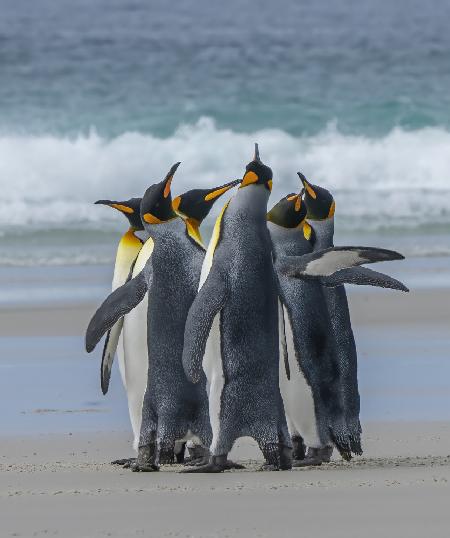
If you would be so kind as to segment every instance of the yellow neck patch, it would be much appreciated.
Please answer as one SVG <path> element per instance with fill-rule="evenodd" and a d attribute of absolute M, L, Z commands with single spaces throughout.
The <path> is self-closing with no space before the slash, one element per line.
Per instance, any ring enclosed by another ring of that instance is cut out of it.
<path fill-rule="evenodd" d="M 335 203 L 334 199 L 333 202 L 331 206 L 329 211 L 328 216 L 327 218 L 331 218 L 334 217 L 336 204 Z"/>
<path fill-rule="evenodd" d="M 312 229 L 308 222 L 304 221 L 303 226 L 303 232 L 305 239 L 309 241 L 311 238 L 312 233 Z"/>
<path fill-rule="evenodd" d="M 204 248 L 204 246 L 200 232 L 199 228 L 200 224 L 196 219 L 189 218 L 185 218 L 184 220 L 186 227 L 187 232 L 189 236 L 190 237 L 198 244 L 202 247 Z"/>

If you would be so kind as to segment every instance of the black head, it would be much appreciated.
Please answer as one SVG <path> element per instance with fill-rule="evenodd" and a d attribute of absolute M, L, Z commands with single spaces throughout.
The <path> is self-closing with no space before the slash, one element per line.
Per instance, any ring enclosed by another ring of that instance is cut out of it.
<path fill-rule="evenodd" d="M 307 218 L 311 220 L 325 220 L 334 216 L 335 208 L 335 202 L 331 193 L 324 188 L 311 184 L 300 171 L 298 175 L 302 182 L 305 192 L 304 200 L 307 208 Z"/>
<path fill-rule="evenodd" d="M 150 186 L 146 191 L 142 199 L 140 212 L 142 221 L 148 224 L 160 224 L 176 218 L 177 216 L 172 207 L 171 184 L 174 174 L 180 163 L 178 162 L 173 165 L 163 181 Z"/>
<path fill-rule="evenodd" d="M 196 189 L 190 190 L 174 199 L 172 205 L 174 211 L 182 217 L 192 219 L 199 224 L 206 218 L 216 200 L 232 188 L 240 183 L 241 180 L 235 180 L 220 186 L 209 189 Z"/>
<path fill-rule="evenodd" d="M 241 183 L 240 188 L 243 188 L 249 185 L 254 184 L 263 184 L 270 192 L 272 189 L 272 178 L 273 176 L 271 168 L 263 164 L 261 160 L 260 160 L 258 144 L 255 144 L 255 152 L 253 160 L 246 166 L 246 171 L 243 178 Z"/>
<path fill-rule="evenodd" d="M 302 193 L 298 194 L 293 193 L 284 197 L 276 204 L 272 208 L 267 214 L 267 220 L 284 228 L 296 228 L 300 226 L 304 223 L 306 216 L 306 206 L 302 199 Z"/>
<path fill-rule="evenodd" d="M 140 215 L 140 210 L 141 198 L 131 198 L 131 199 L 124 201 L 100 200 L 96 201 L 95 204 L 106 205 L 115 209 L 121 212 L 129 220 L 130 226 L 137 230 L 143 230 L 142 222 Z"/>

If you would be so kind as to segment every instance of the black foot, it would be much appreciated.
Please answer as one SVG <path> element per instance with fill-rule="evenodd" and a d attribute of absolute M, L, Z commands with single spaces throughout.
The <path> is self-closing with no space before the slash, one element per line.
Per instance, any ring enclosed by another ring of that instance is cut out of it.
<path fill-rule="evenodd" d="M 130 468 L 131 468 L 132 472 L 155 472 L 159 471 L 159 467 L 157 465 L 153 464 L 141 464 L 135 463 L 133 464 L 132 464 Z"/>
<path fill-rule="evenodd" d="M 303 460 L 306 456 L 306 448 L 304 444 L 303 438 L 299 435 L 293 435 L 292 438 L 293 449 L 292 454 L 292 458 L 295 460 Z"/>
<path fill-rule="evenodd" d="M 308 448 L 308 450 L 305 458 L 300 460 L 295 460 L 293 464 L 294 467 L 298 467 L 319 466 L 323 463 L 329 463 L 330 461 L 333 450 L 333 447 L 327 446 L 322 448 Z"/>
<path fill-rule="evenodd" d="M 293 468 L 304 467 L 315 466 L 319 466 L 323 463 L 320 459 L 314 458 L 305 458 L 301 460 L 294 460 L 292 464 Z"/>
<path fill-rule="evenodd" d="M 222 456 L 212 456 L 209 462 L 205 465 L 190 467 L 182 470 L 181 473 L 218 473 L 222 472 L 231 468 L 232 467 L 228 467 L 228 460 L 226 459 L 226 455 Z"/>
<path fill-rule="evenodd" d="M 136 458 L 124 458 L 126 459 L 121 459 L 115 460 L 110 463 L 113 465 L 117 465 L 122 466 L 125 468 L 129 468 L 136 460 Z"/>
<path fill-rule="evenodd" d="M 175 460 L 177 464 L 181 464 L 185 463 L 185 456 L 186 442 L 184 442 L 180 444 L 176 443 L 175 446 L 174 452 L 175 458 Z"/>
<path fill-rule="evenodd" d="M 174 463 L 174 450 L 173 446 L 168 448 L 161 448 L 159 454 L 159 463 L 165 465 L 170 465 Z"/>
<path fill-rule="evenodd" d="M 135 462 L 130 465 L 131 470 L 134 472 L 152 472 L 159 471 L 159 467 L 155 462 L 155 451 L 156 447 L 154 443 L 144 446 L 140 446 L 138 452 L 138 456 Z"/>

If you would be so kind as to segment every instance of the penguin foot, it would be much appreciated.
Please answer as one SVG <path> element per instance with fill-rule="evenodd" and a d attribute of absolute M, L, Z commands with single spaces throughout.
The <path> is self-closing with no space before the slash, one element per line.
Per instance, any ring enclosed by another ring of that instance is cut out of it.
<path fill-rule="evenodd" d="M 112 465 L 117 465 L 122 466 L 125 468 L 129 468 L 136 460 L 136 458 L 123 458 L 125 459 L 120 459 L 112 461 L 111 464 Z"/>
<path fill-rule="evenodd" d="M 304 444 L 303 438 L 299 435 L 293 435 L 292 437 L 292 441 L 293 447 L 292 456 L 293 460 L 303 460 L 306 456 L 306 448 Z"/>
<path fill-rule="evenodd" d="M 292 464 L 294 468 L 302 467 L 315 466 L 321 466 L 322 462 L 320 459 L 316 458 L 305 458 L 301 460 L 294 460 Z"/>
<path fill-rule="evenodd" d="M 154 443 L 148 445 L 140 446 L 138 451 L 138 455 L 135 462 L 130 465 L 131 470 L 134 472 L 152 472 L 159 471 L 159 466 L 154 463 L 155 457 L 155 451 L 156 447 Z"/>
<path fill-rule="evenodd" d="M 292 463 L 293 459 L 292 452 L 293 452 L 292 448 L 282 445 L 280 445 L 280 469 L 283 470 L 291 470 L 292 468 Z"/>
<path fill-rule="evenodd" d="M 170 465 L 174 463 L 174 452 L 173 447 L 169 447 L 171 448 L 162 448 L 160 449 L 159 458 L 159 463 L 161 464 Z"/>
<path fill-rule="evenodd" d="M 280 467 L 276 465 L 265 462 L 257 469 L 258 472 L 273 471 L 279 471 L 280 469 Z"/>
<path fill-rule="evenodd" d="M 322 448 L 308 448 L 308 450 L 305 458 L 300 460 L 295 460 L 293 464 L 294 468 L 295 467 L 319 466 L 323 463 L 329 463 L 330 461 L 333 450 L 333 447 L 330 446 L 326 446 Z"/>
<path fill-rule="evenodd" d="M 132 472 L 157 472 L 159 471 L 159 467 L 157 465 L 148 463 L 146 464 L 140 464 L 136 462 L 136 463 L 132 464 L 130 468 L 131 468 Z"/>
<path fill-rule="evenodd" d="M 228 464 L 229 460 L 227 460 L 226 456 L 211 456 L 209 462 L 205 465 L 196 466 L 187 468 L 180 471 L 180 473 L 219 473 L 229 469 Z"/>

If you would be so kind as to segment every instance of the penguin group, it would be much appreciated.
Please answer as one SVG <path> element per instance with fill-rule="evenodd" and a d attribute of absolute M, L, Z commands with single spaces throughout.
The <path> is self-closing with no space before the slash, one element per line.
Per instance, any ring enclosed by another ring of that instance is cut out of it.
<path fill-rule="evenodd" d="M 398 252 L 371 247 L 333 246 L 335 205 L 331 192 L 310 182 L 300 171 L 298 192 L 288 193 L 267 212 L 273 177 L 271 168 L 261 161 L 257 143 L 254 156 L 241 178 L 209 189 L 193 189 L 172 199 L 172 182 L 180 162 L 173 165 L 163 180 L 150 186 L 142 197 L 123 201 L 101 200 L 95 203 L 115 208 L 127 218 L 130 226 L 118 244 L 112 290 L 90 321 L 86 334 L 86 349 L 90 353 L 106 334 L 101 367 L 101 389 L 107 393 L 115 353 L 126 392 L 137 457 L 113 461 L 140 472 L 158 471 L 161 464 L 184 463 L 183 473 L 216 473 L 242 466 L 227 459 L 234 443 L 239 437 L 250 436 L 256 441 L 265 459 L 263 470 L 283 470 L 328 462 L 335 448 L 345 460 L 362 453 L 356 349 L 344 284 L 368 285 L 408 291 L 397 279 L 361 266 L 377 262 L 404 259 Z M 219 213 L 208 246 L 204 246 L 200 228 L 215 202 L 234 187 L 239 187 Z"/>

